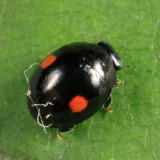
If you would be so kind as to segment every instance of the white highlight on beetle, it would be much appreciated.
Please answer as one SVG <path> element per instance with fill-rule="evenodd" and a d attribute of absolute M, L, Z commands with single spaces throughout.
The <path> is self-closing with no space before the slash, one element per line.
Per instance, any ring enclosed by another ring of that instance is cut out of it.
<path fill-rule="evenodd" d="M 120 61 L 116 59 L 117 58 L 113 55 L 111 55 L 111 58 L 117 67 L 120 67 Z"/>
<path fill-rule="evenodd" d="M 48 78 L 47 76 L 46 86 L 44 92 L 50 90 L 60 81 L 60 77 L 61 77 L 63 73 L 62 72 L 60 69 L 56 69 L 56 70 L 52 72 L 49 76 Z"/>
<path fill-rule="evenodd" d="M 88 72 L 91 77 L 91 82 L 94 86 L 98 87 L 102 78 L 104 77 L 104 73 L 101 66 L 100 62 L 96 62 L 94 66 L 93 67 L 93 68 L 87 64 L 84 69 L 87 73 Z"/>
<path fill-rule="evenodd" d="M 41 115 L 39 106 L 42 106 L 47 107 L 49 105 L 54 105 L 54 104 L 50 102 L 46 102 L 46 104 L 35 104 L 31 96 L 31 92 L 29 80 L 27 76 L 27 72 L 35 65 L 39 65 L 39 63 L 35 63 L 31 65 L 26 69 L 24 71 L 24 75 L 28 84 L 28 89 L 26 94 L 29 98 L 33 104 L 30 106 L 35 107 L 36 107 L 38 115 L 37 113 L 37 123 L 42 127 L 43 127 L 45 133 L 47 134 L 46 128 L 50 127 L 51 125 L 52 127 L 52 123 L 48 125 L 44 125 L 43 120 Z M 54 115 L 50 114 L 47 114 L 45 118 L 47 119 L 52 116 Z"/>

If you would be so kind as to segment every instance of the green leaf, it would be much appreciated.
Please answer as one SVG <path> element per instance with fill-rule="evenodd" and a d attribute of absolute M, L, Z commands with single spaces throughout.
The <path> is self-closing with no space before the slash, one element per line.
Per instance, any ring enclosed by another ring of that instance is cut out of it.
<path fill-rule="evenodd" d="M 160 97 L 160 28 L 160 0 L 129 1 L 125 0 L 118 1 L 106 0 L 87 0 L 83 1 L 73 0 L 62 0 L 64 1 L 52 0 L 25 0 L 21 1 L 15 0 L 10 1 L 6 0 L 1 0 L 0 3 L 0 101 L 0 159 L 5 160 L 81 160 L 160 160 Z M 112 114 L 106 113 L 103 107 L 93 116 L 82 123 L 77 125 L 73 132 L 62 133 L 63 140 L 59 141 L 56 136 L 56 129 L 47 129 L 48 134 L 45 134 L 42 129 L 31 117 L 27 107 L 26 100 L 27 83 L 23 74 L 25 69 L 35 62 L 39 62 L 48 55 L 49 50 L 53 51 L 61 46 L 77 41 L 87 41 L 96 43 L 101 40 L 106 40 L 112 44 L 123 60 L 125 65 L 130 65 L 130 68 L 125 67 L 122 71 L 118 72 L 118 77 L 123 83 L 117 88 L 113 89 L 112 96 L 112 103 L 109 107 L 115 111 Z"/>

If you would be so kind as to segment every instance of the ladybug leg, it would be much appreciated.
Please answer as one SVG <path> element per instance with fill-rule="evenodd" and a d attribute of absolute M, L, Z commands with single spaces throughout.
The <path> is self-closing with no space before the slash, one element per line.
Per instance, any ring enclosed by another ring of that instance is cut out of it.
<path fill-rule="evenodd" d="M 111 94 L 106 100 L 104 104 L 105 109 L 106 108 L 110 105 L 111 101 Z"/>
<path fill-rule="evenodd" d="M 107 111 L 111 113 L 114 111 L 107 107 L 110 105 L 111 101 L 111 94 L 107 99 L 104 104 L 104 106 L 106 110 Z"/>
<path fill-rule="evenodd" d="M 62 140 L 62 136 L 61 136 L 60 132 L 64 132 L 71 131 L 73 130 L 75 126 L 74 125 L 69 127 L 58 128 L 57 136 L 59 140 Z"/>
<path fill-rule="evenodd" d="M 65 127 L 57 129 L 61 132 L 65 132 L 70 131 L 74 129 L 74 124 L 73 126 Z"/>

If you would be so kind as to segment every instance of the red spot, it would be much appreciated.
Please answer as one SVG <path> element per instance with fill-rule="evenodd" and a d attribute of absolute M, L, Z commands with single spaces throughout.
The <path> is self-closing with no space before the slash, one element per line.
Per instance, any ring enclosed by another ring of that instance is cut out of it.
<path fill-rule="evenodd" d="M 40 67 L 41 65 L 41 68 L 45 69 L 46 68 L 52 64 L 56 61 L 56 56 L 54 55 L 50 55 L 41 63 Z"/>
<path fill-rule="evenodd" d="M 73 112 L 80 112 L 84 110 L 88 105 L 88 101 L 85 97 L 78 95 L 74 97 L 73 97 L 69 103 L 69 107 L 72 111 Z"/>

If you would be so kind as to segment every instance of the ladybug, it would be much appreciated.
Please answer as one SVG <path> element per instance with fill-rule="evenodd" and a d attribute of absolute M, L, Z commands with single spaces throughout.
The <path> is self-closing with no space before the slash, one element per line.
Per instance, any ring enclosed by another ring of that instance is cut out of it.
<path fill-rule="evenodd" d="M 121 69 L 123 66 L 123 62 L 118 55 L 111 46 L 111 45 L 104 41 L 95 44 L 83 42 L 78 42 L 67 45 L 60 48 L 55 51 L 46 58 L 42 62 L 34 73 L 29 83 L 30 85 L 27 96 L 28 105 L 30 112 L 33 117 L 41 126 L 45 127 L 51 127 L 58 128 L 58 131 L 61 132 L 69 131 L 74 128 L 75 124 L 82 122 L 90 117 L 100 109 L 103 104 L 106 109 L 111 101 L 111 96 L 110 96 L 112 88 L 117 85 L 116 71 Z"/>

